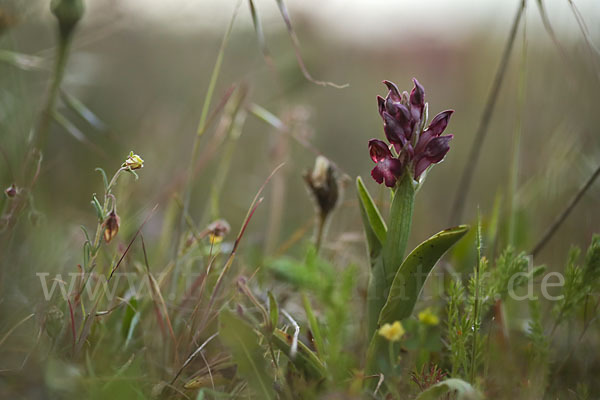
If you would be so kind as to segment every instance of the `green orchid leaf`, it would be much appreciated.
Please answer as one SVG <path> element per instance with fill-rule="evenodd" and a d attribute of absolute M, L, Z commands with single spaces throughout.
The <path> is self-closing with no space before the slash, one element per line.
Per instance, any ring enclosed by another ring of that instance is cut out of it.
<path fill-rule="evenodd" d="M 268 368 L 268 364 L 266 360 L 263 356 L 264 351 L 259 344 L 259 337 L 252 328 L 245 322 L 234 315 L 231 311 L 224 309 L 219 316 L 219 338 L 231 351 L 234 359 L 238 366 L 238 370 L 242 376 L 246 378 L 248 384 L 255 392 L 257 397 L 265 399 L 272 399 L 276 398 L 275 392 L 273 388 L 273 380 L 267 372 Z"/>
<path fill-rule="evenodd" d="M 361 179 L 357 178 L 357 187 L 369 250 L 371 266 L 371 273 L 369 277 L 367 303 L 367 333 L 370 338 L 375 332 L 380 312 L 386 302 L 387 296 L 396 271 L 401 264 L 410 232 L 415 191 L 410 177 L 406 173 L 396 190 L 390 213 L 390 226 L 388 230 Z"/>
<path fill-rule="evenodd" d="M 269 320 L 271 327 L 271 331 L 275 329 L 277 327 L 279 314 L 278 304 L 271 291 L 268 292 L 269 304 Z"/>
<path fill-rule="evenodd" d="M 379 325 L 403 320 L 411 315 L 419 295 L 428 276 L 435 265 L 448 249 L 467 233 L 469 228 L 466 224 L 457 227 L 446 229 L 434 235 L 422 243 L 409 254 L 396 273 L 386 302 L 379 316 Z"/>
<path fill-rule="evenodd" d="M 356 183 L 360 209 L 366 236 L 369 254 L 372 260 L 378 257 L 381 251 L 383 243 L 385 243 L 387 232 L 387 228 L 383 219 L 378 209 L 360 177 L 357 177 Z M 373 262 L 371 266 L 375 266 Z"/>
<path fill-rule="evenodd" d="M 138 304 L 137 300 L 133 297 L 126 303 L 125 313 L 122 320 L 121 327 L 121 333 L 122 337 L 126 340 L 129 338 L 131 329 L 133 322 L 134 316 L 139 313 Z"/>
<path fill-rule="evenodd" d="M 386 301 L 386 290 L 385 283 L 386 283 L 383 266 L 383 258 L 381 255 L 372 261 L 374 265 L 369 276 L 367 294 L 367 332 L 368 338 L 372 336 L 376 330 L 380 312 Z"/>
<path fill-rule="evenodd" d="M 321 332 L 318 321 L 312 309 L 312 307 L 306 293 L 302 293 L 302 300 L 305 311 L 310 328 L 313 335 L 315 347 L 318 354 L 322 356 L 325 354 L 324 342 L 322 337 Z"/>

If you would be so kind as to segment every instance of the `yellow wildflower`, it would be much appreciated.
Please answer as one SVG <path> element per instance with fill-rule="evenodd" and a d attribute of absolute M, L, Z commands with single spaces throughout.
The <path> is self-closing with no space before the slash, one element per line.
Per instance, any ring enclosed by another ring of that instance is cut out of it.
<path fill-rule="evenodd" d="M 431 310 L 429 307 L 419 313 L 418 316 L 419 321 L 420 321 L 425 324 L 428 325 L 434 326 L 439 324 L 439 319 Z"/>
<path fill-rule="evenodd" d="M 144 161 L 139 155 L 135 154 L 131 151 L 128 157 L 123 164 L 122 167 L 127 167 L 132 170 L 134 170 L 139 169 L 143 167 Z"/>
<path fill-rule="evenodd" d="M 209 239 L 210 243 L 214 244 L 218 244 L 222 242 L 223 241 L 223 237 L 222 236 L 218 236 L 212 233 L 209 234 Z"/>
<path fill-rule="evenodd" d="M 379 329 L 378 333 L 385 338 L 390 341 L 396 341 L 400 340 L 405 333 L 405 331 L 400 321 L 396 321 L 392 324 L 386 323 Z"/>
<path fill-rule="evenodd" d="M 224 237 L 229 233 L 230 227 L 228 223 L 224 220 L 217 220 L 212 223 L 206 228 L 206 233 L 207 233 L 212 244 L 217 244 L 222 242 Z"/>

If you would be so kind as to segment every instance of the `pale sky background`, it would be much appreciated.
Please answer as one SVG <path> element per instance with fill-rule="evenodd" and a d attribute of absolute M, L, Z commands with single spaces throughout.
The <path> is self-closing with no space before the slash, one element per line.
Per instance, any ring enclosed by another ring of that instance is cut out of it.
<path fill-rule="evenodd" d="M 309 16 L 323 33 L 363 41 L 381 40 L 387 34 L 417 33 L 423 35 L 433 34 L 437 36 L 462 36 L 478 28 L 506 31 L 521 0 L 286 0 L 292 19 L 301 14 Z M 170 23 L 175 29 L 186 30 L 206 29 L 211 26 L 224 28 L 238 0 L 96 0 L 89 6 L 98 7 L 110 4 L 111 8 L 117 7 L 125 15 L 133 16 L 140 22 L 146 21 Z M 554 27 L 561 35 L 578 34 L 578 28 L 567 0 L 545 0 L 549 15 Z M 600 33 L 600 0 L 573 0 L 584 17 L 593 37 L 598 37 Z M 282 24 L 275 0 L 254 0 L 265 29 L 281 28 Z M 540 28 L 537 0 L 529 0 L 527 13 L 532 32 Z M 247 0 L 242 0 L 238 23 L 251 23 Z"/>

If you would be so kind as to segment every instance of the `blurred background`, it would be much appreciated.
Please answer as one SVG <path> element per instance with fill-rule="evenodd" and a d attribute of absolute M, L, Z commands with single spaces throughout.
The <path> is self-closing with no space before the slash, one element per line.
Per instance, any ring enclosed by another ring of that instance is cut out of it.
<path fill-rule="evenodd" d="M 473 166 L 467 158 L 520 0 L 478 1 L 290 0 L 286 2 L 305 66 L 315 79 L 349 85 L 343 89 L 315 84 L 304 78 L 276 1 L 255 0 L 270 57 L 264 60 L 246 0 L 240 3 L 214 93 L 213 108 L 233 85 L 248 89 L 246 103 L 259 105 L 293 128 L 295 140 L 250 113 L 231 148 L 231 162 L 222 163 L 229 146 L 210 147 L 219 118 L 201 138 L 200 149 L 207 158 L 194 181 L 190 213 L 195 220 L 209 222 L 208 215 L 227 219 L 236 233 L 257 190 L 277 164 L 286 163 L 268 189 L 265 201 L 251 222 L 245 241 L 271 254 L 315 216 L 301 175 L 313 165 L 317 152 L 329 157 L 348 180 L 343 204 L 331 220 L 329 247 L 343 245 L 345 256 L 364 258 L 361 225 L 352 181 L 360 174 L 380 203 L 387 201 L 386 192 L 368 177 L 372 166 L 367 147 L 369 138 L 383 138 L 382 122 L 377 112 L 376 95 L 386 95 L 383 79 L 394 81 L 401 90 L 410 90 L 415 76 L 425 88 L 431 116 L 448 108 L 456 109 L 447 131 L 455 135 L 445 161 L 431 170 L 417 198 L 411 246 L 448 226 L 459 179 L 465 168 L 474 169 L 473 185 L 465 198 L 463 222 L 474 223 L 478 207 L 486 219 L 499 209 L 501 244 L 507 245 L 506 220 L 513 195 L 518 227 L 514 243 L 519 250 L 530 251 L 544 231 L 600 163 L 600 52 L 600 3 L 593 0 L 576 0 L 588 42 L 568 0 L 547 2 L 545 11 L 552 34 L 548 33 L 536 1 L 529 1 L 516 40 L 479 162 Z M 161 233 L 174 195 L 182 190 L 177 184 L 185 176 L 203 104 L 219 49 L 237 2 L 212 0 L 87 0 L 85 15 L 75 36 L 62 90 L 94 114 L 86 121 L 62 100 L 56 105 L 70 125 L 52 124 L 41 173 L 34 195 L 34 208 L 20 224 L 19 233 L 11 236 L 10 252 L 1 255 L 5 270 L 0 285 L 12 287 L 0 308 L 29 309 L 35 272 L 43 265 L 48 271 L 74 271 L 81 258 L 82 225 L 93 227 L 96 219 L 90 195 L 102 192 L 101 176 L 93 169 L 117 170 L 131 149 L 146 160 L 138 181 L 123 177 L 118 189 L 123 238 L 130 237 L 156 203 L 159 209 L 146 227 L 147 241 L 168 247 L 173 245 Z M 43 104 L 56 44 L 55 23 L 46 0 L 0 0 L 0 48 L 3 52 L 0 64 L 0 183 L 4 189 L 16 180 L 26 154 L 28 137 Z M 585 248 L 600 225 L 600 185 L 594 185 L 536 260 L 551 270 L 562 269 L 571 243 Z M 210 187 L 218 174 L 226 174 L 218 204 L 211 204 Z M 514 186 L 510 179 L 516 153 L 518 164 Z M 519 153 L 514 150 L 520 120 Z M 34 57 L 14 59 L 14 52 Z"/>
<path fill-rule="evenodd" d="M 414 239 L 418 240 L 447 225 L 452 203 L 514 16 L 521 1 L 288 1 L 287 5 L 306 66 L 314 78 L 349 85 L 343 89 L 319 86 L 304 79 L 275 1 L 256 1 L 256 7 L 276 73 L 264 61 L 246 1 L 240 6 L 214 95 L 218 100 L 232 84 L 248 86 L 248 99 L 282 118 L 299 112 L 309 141 L 351 177 L 367 177 L 372 167 L 365 144 L 371 137 L 384 137 L 374 96 L 385 95 L 384 78 L 396 82 L 401 89 L 410 90 L 412 77 L 417 77 L 425 87 L 431 115 L 450 107 L 456 110 L 448 131 L 456 136 L 444 164 L 432 170 L 417 202 Z M 84 144 L 54 123 L 36 204 L 51 229 L 77 230 L 80 224 L 94 219 L 89 206 L 90 193 L 99 191 L 98 165 L 111 171 L 132 148 L 147 160 L 133 200 L 146 208 L 165 197 L 172 181 L 185 171 L 210 76 L 223 35 L 236 5 L 234 1 L 205 1 L 96 0 L 87 4 L 86 14 L 75 37 L 63 88 L 78 99 L 102 121 L 98 130 L 58 106 L 86 139 Z M 506 203 L 517 115 L 522 112 L 522 137 L 517 188 L 518 207 L 523 211 L 521 246 L 528 249 L 595 167 L 600 159 L 600 137 L 597 133 L 600 78 L 598 52 L 590 52 L 567 0 L 548 3 L 546 11 L 561 49 L 544 30 L 537 3 L 531 1 L 526 10 L 526 51 L 523 47 L 523 29 L 519 30 L 508 70 L 465 204 L 465 221 L 472 221 L 478 205 L 484 214 L 491 213 L 495 197 Z M 22 161 L 28 133 L 43 102 L 56 41 L 52 17 L 46 1 L 1 1 L 6 26 L 0 40 L 2 48 L 43 57 L 45 69 L 22 70 L 6 63 L 0 64 L 0 131 L 2 147 L 7 158 L 0 169 L 1 183 L 7 187 Z M 313 163 L 314 153 L 292 141 L 282 147 L 275 129 L 250 116 L 237 143 L 225 190 L 233 194 L 222 199 L 223 218 L 238 222 L 258 186 L 279 159 L 286 162 L 281 234 L 285 238 L 313 213 L 300 176 Z M 600 194 L 598 187 L 591 189 L 560 232 L 565 240 L 555 239 L 541 256 L 544 262 L 563 255 L 569 243 L 586 244 L 599 223 L 596 208 Z M 576 2 L 594 44 L 599 35 L 600 3 L 590 0 Z M 208 163 L 195 184 L 195 212 L 201 212 L 217 163 Z M 519 71 L 526 62 L 522 106 L 518 105 Z M 350 229 L 359 229 L 358 221 L 345 221 Z M 352 192 L 345 199 L 355 201 Z"/>

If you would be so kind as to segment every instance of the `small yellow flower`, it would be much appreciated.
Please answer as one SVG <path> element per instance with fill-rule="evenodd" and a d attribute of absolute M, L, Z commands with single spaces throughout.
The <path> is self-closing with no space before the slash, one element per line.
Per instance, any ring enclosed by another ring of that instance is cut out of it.
<path fill-rule="evenodd" d="M 208 234 L 209 239 L 212 244 L 217 244 L 222 242 L 224 238 L 230 231 L 230 227 L 228 223 L 224 220 L 216 220 L 207 227 L 205 232 Z"/>
<path fill-rule="evenodd" d="M 131 151 L 128 157 L 123 164 L 122 167 L 127 167 L 132 170 L 134 170 L 139 169 L 143 167 L 144 161 L 139 155 L 135 154 Z"/>
<path fill-rule="evenodd" d="M 405 331 L 400 321 L 396 321 L 392 324 L 386 323 L 379 329 L 378 333 L 385 338 L 390 341 L 399 341 L 405 333 Z"/>
<path fill-rule="evenodd" d="M 431 310 L 429 307 L 419 313 L 418 316 L 419 321 L 420 321 L 425 324 L 428 325 L 434 326 L 439 324 L 439 319 Z"/>
<path fill-rule="evenodd" d="M 223 237 L 222 236 L 218 236 L 212 233 L 210 233 L 209 236 L 209 240 L 211 244 L 218 244 L 222 242 L 223 241 Z"/>

